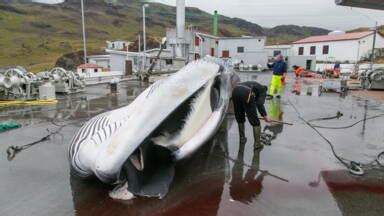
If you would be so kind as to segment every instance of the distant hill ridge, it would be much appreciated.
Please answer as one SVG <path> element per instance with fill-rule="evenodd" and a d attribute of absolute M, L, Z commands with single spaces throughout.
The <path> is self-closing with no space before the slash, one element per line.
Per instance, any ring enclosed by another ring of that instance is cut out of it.
<path fill-rule="evenodd" d="M 80 0 L 67 0 L 63 3 L 52 5 L 26 2 L 21 5 L 21 0 L 6 0 L 6 3 L 0 3 L 0 67 L 18 64 L 38 70 L 52 65 L 58 57 L 66 53 L 75 52 L 81 49 L 81 23 Z M 99 54 L 105 46 L 105 40 L 116 40 L 120 39 L 134 41 L 142 26 L 141 10 L 142 2 L 138 0 L 86 0 L 85 2 L 88 46 L 89 50 Z M 292 25 L 277 26 L 273 28 L 264 28 L 257 24 L 238 18 L 232 18 L 220 15 L 219 20 L 219 34 L 226 37 L 246 35 L 261 36 L 268 36 L 268 44 L 277 44 L 288 43 L 308 36 L 326 34 L 329 30 L 312 27 L 303 27 Z M 147 30 L 149 37 L 160 38 L 164 36 L 166 28 L 174 27 L 176 14 L 175 7 L 157 3 L 152 3 L 147 10 Z M 188 7 L 186 11 L 187 25 L 192 25 L 205 32 L 212 33 L 212 15 L 197 8 Z"/>

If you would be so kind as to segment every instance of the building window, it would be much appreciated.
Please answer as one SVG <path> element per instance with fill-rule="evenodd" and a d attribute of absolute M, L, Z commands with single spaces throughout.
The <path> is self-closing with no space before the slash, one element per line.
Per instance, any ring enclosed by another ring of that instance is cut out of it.
<path fill-rule="evenodd" d="M 83 67 L 82 72 L 83 73 L 87 72 L 86 71 Z"/>
<path fill-rule="evenodd" d="M 237 47 L 237 52 L 240 53 L 244 53 L 244 47 Z"/>
<path fill-rule="evenodd" d="M 279 50 L 274 50 L 273 55 L 274 57 L 281 54 L 281 51 Z"/>
<path fill-rule="evenodd" d="M 310 49 L 310 55 L 315 55 L 316 53 L 316 46 L 311 46 Z"/>
<path fill-rule="evenodd" d="M 298 55 L 303 55 L 304 53 L 304 47 L 300 47 L 299 46 Z"/>
<path fill-rule="evenodd" d="M 98 69 L 94 69 L 95 74 L 97 71 L 98 73 Z"/>
<path fill-rule="evenodd" d="M 165 60 L 166 64 L 167 65 L 173 65 L 173 59 L 167 59 Z"/>
<path fill-rule="evenodd" d="M 195 46 L 199 46 L 200 44 L 200 40 L 198 36 L 195 36 Z"/>
<path fill-rule="evenodd" d="M 329 45 L 324 45 L 323 48 L 323 54 L 329 54 Z"/>
<path fill-rule="evenodd" d="M 227 50 L 223 50 L 222 53 L 222 58 L 229 58 L 230 56 L 229 51 Z"/>

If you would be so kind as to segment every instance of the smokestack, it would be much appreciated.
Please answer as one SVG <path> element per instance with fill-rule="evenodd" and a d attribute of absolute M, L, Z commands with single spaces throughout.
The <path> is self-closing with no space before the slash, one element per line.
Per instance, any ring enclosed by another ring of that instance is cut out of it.
<path fill-rule="evenodd" d="M 213 20 L 213 34 L 214 36 L 218 36 L 218 11 L 216 10 L 214 11 Z"/>
<path fill-rule="evenodd" d="M 177 20 L 177 38 L 180 39 L 184 39 L 185 35 L 185 0 L 177 0 Z"/>

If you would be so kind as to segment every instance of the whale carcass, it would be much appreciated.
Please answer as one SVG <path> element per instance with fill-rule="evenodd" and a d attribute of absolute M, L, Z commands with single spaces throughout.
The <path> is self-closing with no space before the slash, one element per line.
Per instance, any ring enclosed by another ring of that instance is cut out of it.
<path fill-rule="evenodd" d="M 137 196 L 162 197 L 167 193 L 169 185 L 172 181 L 174 170 L 174 162 L 184 159 L 195 152 L 215 134 L 224 118 L 228 107 L 232 89 L 238 78 L 231 70 L 223 66 L 220 61 L 210 58 L 192 62 L 168 78 L 158 81 L 146 89 L 128 106 L 101 114 L 93 118 L 84 124 L 73 138 L 69 150 L 69 156 L 72 172 L 78 176 L 85 178 L 95 176 L 103 182 L 113 184 L 124 184 L 129 192 Z"/>

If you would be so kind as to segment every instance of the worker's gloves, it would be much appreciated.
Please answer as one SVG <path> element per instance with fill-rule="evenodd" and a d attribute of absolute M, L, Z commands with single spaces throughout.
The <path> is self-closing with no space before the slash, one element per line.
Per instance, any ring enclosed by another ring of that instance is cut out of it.
<path fill-rule="evenodd" d="M 266 116 L 265 115 L 264 120 L 269 123 L 269 121 L 270 123 L 272 119 L 268 116 Z"/>

